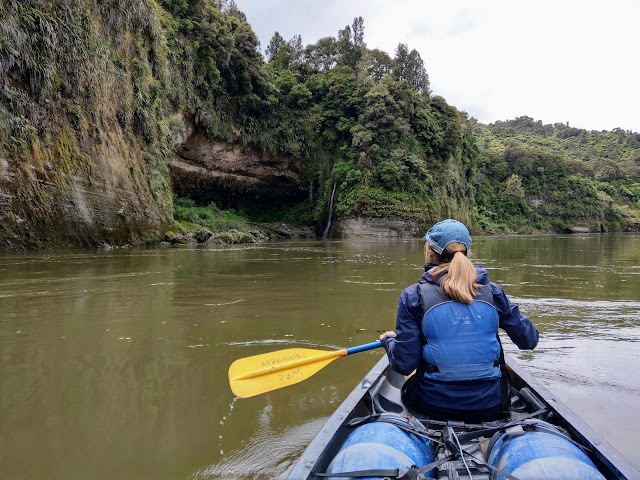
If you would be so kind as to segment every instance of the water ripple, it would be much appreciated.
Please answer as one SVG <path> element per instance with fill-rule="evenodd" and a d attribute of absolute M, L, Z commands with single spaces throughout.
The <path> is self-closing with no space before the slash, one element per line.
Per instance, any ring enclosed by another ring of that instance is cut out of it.
<path fill-rule="evenodd" d="M 521 305 L 540 305 L 558 307 L 576 307 L 598 309 L 602 309 L 635 308 L 640 310 L 640 302 L 623 300 L 619 301 L 601 300 L 577 300 L 558 298 L 533 298 L 519 297 L 521 298 L 512 297 L 513 301 Z"/>
<path fill-rule="evenodd" d="M 640 302 L 632 301 L 575 300 L 554 298 L 514 298 L 513 302 L 519 305 L 522 311 L 534 319 L 542 319 L 546 318 L 553 319 L 553 328 L 557 330 L 572 329 L 584 332 L 590 330 L 594 330 L 609 335 L 606 324 L 616 329 L 640 326 Z"/>
<path fill-rule="evenodd" d="M 367 281 L 363 281 L 344 279 L 340 279 L 341 282 L 348 283 L 358 284 L 373 285 L 394 285 L 397 283 L 395 282 L 381 282 Z"/>
<path fill-rule="evenodd" d="M 245 299 L 240 299 L 232 301 L 219 303 L 207 304 L 203 304 L 206 306 L 216 306 L 214 307 L 231 305 L 236 304 L 245 301 Z"/>
<path fill-rule="evenodd" d="M 232 479 L 243 478 L 271 480 L 277 478 L 283 478 L 287 470 L 291 468 L 295 460 L 301 453 L 304 448 L 321 428 L 327 418 L 317 418 L 315 420 L 291 427 L 279 432 L 274 432 L 269 426 L 269 422 L 260 422 L 259 431 L 252 435 L 242 447 L 233 451 L 225 452 L 222 460 L 194 472 L 191 477 L 192 480 Z M 261 417 L 269 413 L 262 411 Z M 265 455 L 267 445 L 269 454 Z"/>

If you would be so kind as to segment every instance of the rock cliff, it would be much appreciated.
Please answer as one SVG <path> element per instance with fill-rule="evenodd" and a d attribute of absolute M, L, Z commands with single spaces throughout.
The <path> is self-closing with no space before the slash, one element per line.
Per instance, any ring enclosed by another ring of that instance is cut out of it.
<path fill-rule="evenodd" d="M 117 128 L 88 139 L 80 132 L 48 141 L 34 141 L 29 147 L 33 160 L 28 164 L 21 158 L 8 153 L 0 154 L 0 250 L 12 250 L 37 247 L 74 246 L 93 246 L 108 244 L 140 243 L 160 237 L 173 222 L 169 206 L 158 199 L 151 191 L 148 171 L 139 145 Z M 66 138 L 69 142 L 64 146 L 60 146 L 60 138 Z"/>
<path fill-rule="evenodd" d="M 201 204 L 213 202 L 220 208 L 237 208 L 256 211 L 266 207 L 273 208 L 280 204 L 290 204 L 304 199 L 307 194 L 303 184 L 299 160 L 260 154 L 256 149 L 226 142 L 221 140 L 208 138 L 201 132 L 190 126 L 187 138 L 175 146 L 176 158 L 169 164 L 172 187 L 176 197 L 188 197 Z"/>
<path fill-rule="evenodd" d="M 333 235 L 337 237 L 345 238 L 352 237 L 356 238 L 367 237 L 389 238 L 390 237 L 416 237 L 420 235 L 419 228 L 417 222 L 399 219 L 385 218 L 347 217 L 348 218 L 339 219 L 336 223 Z"/>

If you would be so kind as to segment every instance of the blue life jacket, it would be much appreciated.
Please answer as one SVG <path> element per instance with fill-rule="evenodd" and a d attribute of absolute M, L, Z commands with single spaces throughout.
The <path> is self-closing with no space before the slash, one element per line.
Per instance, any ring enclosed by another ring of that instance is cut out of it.
<path fill-rule="evenodd" d="M 499 362 L 501 347 L 498 337 L 499 317 L 497 310 L 493 303 L 493 297 L 490 285 L 483 286 L 470 304 L 454 301 L 437 285 L 422 280 L 418 286 L 420 301 L 424 314 L 421 327 L 426 342 L 423 346 L 423 358 L 426 363 L 425 376 L 433 380 L 448 382 L 456 382 L 478 380 L 495 380 L 501 376 Z"/>

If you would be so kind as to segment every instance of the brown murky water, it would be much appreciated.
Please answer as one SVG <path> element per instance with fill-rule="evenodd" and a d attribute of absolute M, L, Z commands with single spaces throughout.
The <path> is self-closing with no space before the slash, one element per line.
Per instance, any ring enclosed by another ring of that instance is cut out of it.
<path fill-rule="evenodd" d="M 393 328 L 399 291 L 421 275 L 422 246 L 417 240 L 306 241 L 209 249 L 197 248 L 55 253 L 0 257 L 0 479 L 160 479 L 281 478 L 327 418 L 384 351 L 377 350 L 339 359 L 305 382 L 250 399 L 235 400 L 227 383 L 227 368 L 234 359 L 295 346 L 332 349 L 367 343 L 377 338 L 377 330 Z M 639 468 L 640 458 L 640 234 L 475 238 L 473 260 L 489 268 L 490 274 L 536 323 L 542 334 L 538 350 L 519 354 L 507 340 L 504 345 L 523 365 Z"/>

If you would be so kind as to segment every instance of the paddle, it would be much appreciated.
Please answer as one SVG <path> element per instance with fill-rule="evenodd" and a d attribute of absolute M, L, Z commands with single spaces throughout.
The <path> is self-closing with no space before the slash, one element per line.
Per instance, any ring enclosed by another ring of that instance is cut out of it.
<path fill-rule="evenodd" d="M 228 373 L 230 387 L 234 394 L 241 398 L 247 398 L 301 382 L 312 376 L 334 360 L 341 357 L 377 348 L 382 346 L 381 340 L 370 343 L 345 349 L 331 351 L 299 348 L 288 349 L 239 359 L 235 361 L 230 365 Z"/>

